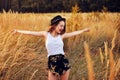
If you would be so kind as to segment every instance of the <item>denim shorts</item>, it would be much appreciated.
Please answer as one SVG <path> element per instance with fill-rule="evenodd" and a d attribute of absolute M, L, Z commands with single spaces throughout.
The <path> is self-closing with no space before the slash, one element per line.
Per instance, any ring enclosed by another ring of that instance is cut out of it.
<path fill-rule="evenodd" d="M 70 69 L 71 66 L 70 65 L 68 60 L 65 56 L 61 54 L 56 54 L 58 55 L 52 55 L 48 57 L 48 69 L 54 74 L 62 75 L 63 73 L 69 69 Z"/>

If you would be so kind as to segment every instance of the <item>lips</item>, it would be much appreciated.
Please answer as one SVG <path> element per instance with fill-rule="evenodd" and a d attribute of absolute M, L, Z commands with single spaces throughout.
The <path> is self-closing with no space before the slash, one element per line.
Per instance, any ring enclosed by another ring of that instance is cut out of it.
<path fill-rule="evenodd" d="M 62 29 L 58 30 L 61 32 L 62 32 Z"/>

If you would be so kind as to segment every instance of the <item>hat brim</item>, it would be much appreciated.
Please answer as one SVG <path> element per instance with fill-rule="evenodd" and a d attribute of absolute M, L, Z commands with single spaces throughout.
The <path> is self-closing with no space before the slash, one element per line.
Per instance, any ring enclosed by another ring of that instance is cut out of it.
<path fill-rule="evenodd" d="M 52 23 L 51 22 L 51 26 L 55 24 L 57 22 L 62 21 L 66 21 L 66 19 L 64 18 L 60 18 L 58 19 Z"/>

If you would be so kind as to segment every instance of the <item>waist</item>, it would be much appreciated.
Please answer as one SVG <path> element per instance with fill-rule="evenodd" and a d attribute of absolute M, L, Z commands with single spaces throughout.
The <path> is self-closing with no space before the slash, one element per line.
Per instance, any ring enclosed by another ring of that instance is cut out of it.
<path fill-rule="evenodd" d="M 64 52 L 62 51 L 57 51 L 53 52 L 50 52 L 52 53 L 48 52 L 48 57 L 51 56 L 57 55 L 61 54 L 64 55 Z"/>
<path fill-rule="evenodd" d="M 58 53 L 60 54 L 52 55 L 51 55 L 48 57 L 49 59 L 53 57 L 64 57 L 64 54 Z"/>

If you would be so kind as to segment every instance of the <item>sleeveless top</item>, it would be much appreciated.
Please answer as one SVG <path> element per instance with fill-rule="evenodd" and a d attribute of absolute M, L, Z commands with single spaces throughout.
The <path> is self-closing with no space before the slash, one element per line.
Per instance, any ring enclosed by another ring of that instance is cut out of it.
<path fill-rule="evenodd" d="M 58 37 L 53 37 L 48 31 L 47 38 L 45 44 L 48 54 L 48 58 L 50 55 L 63 54 L 64 56 L 64 52 L 63 48 L 64 44 L 62 39 L 61 36 L 61 35 L 56 36 Z"/>

